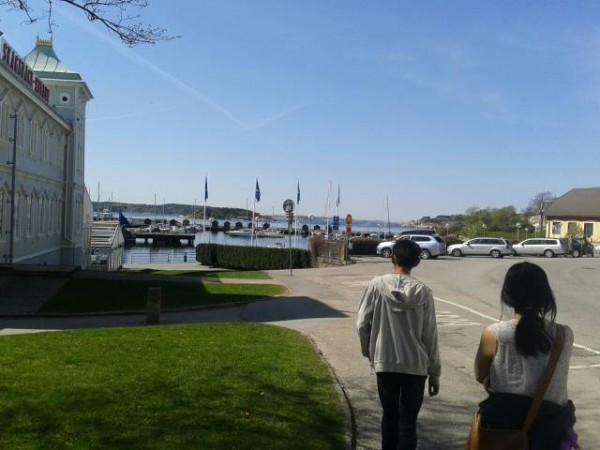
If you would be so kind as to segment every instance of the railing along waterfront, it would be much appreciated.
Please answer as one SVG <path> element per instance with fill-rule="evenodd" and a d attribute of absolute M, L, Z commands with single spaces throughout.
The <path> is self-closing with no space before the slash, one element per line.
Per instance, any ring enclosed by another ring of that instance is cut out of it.
<path fill-rule="evenodd" d="M 146 264 L 175 263 L 192 263 L 196 261 L 196 256 L 195 251 L 190 251 L 188 252 L 132 252 L 127 255 L 126 263 L 133 264 L 141 264 L 148 263 Z"/>

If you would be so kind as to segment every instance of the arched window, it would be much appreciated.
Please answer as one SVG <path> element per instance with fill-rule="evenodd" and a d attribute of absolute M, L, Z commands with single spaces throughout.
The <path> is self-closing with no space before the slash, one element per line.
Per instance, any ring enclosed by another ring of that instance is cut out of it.
<path fill-rule="evenodd" d="M 13 227 L 14 239 L 16 240 L 20 239 L 22 234 L 21 229 L 21 219 L 20 221 L 21 216 L 20 211 L 21 203 L 21 199 L 23 195 L 21 191 L 18 189 L 14 198 L 14 211 L 15 215 L 13 220 L 14 228 Z"/>
<path fill-rule="evenodd" d="M 27 238 L 31 237 L 32 233 L 33 225 L 33 195 L 29 194 L 25 196 L 25 237 Z"/>
<path fill-rule="evenodd" d="M 0 188 L 0 242 L 5 240 L 5 234 L 9 231 L 7 228 L 7 207 L 6 209 L 7 194 L 3 188 Z"/>

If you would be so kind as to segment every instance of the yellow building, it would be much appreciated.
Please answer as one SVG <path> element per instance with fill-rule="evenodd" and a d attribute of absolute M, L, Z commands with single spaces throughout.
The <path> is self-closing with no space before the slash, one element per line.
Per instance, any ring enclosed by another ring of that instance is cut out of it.
<path fill-rule="evenodd" d="M 546 226 L 546 237 L 567 237 L 571 236 L 580 237 L 586 236 L 594 242 L 600 242 L 600 188 L 575 188 L 555 200 L 545 212 Z"/>

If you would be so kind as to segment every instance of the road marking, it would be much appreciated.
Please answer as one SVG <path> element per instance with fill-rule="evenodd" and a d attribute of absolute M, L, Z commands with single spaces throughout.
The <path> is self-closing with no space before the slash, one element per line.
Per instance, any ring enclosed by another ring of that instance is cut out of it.
<path fill-rule="evenodd" d="M 590 365 L 581 365 L 575 366 L 571 365 L 570 368 L 570 370 L 579 370 L 593 368 L 600 368 L 600 364 L 594 364 Z"/>
<path fill-rule="evenodd" d="M 477 322 L 472 322 L 460 316 L 449 311 L 438 311 L 436 314 L 436 319 L 438 327 L 466 326 L 481 326 L 481 324 Z"/>
<path fill-rule="evenodd" d="M 496 322 L 500 321 L 499 320 L 495 318 L 493 318 L 473 309 L 457 303 L 447 300 L 443 299 L 439 297 L 434 297 L 435 299 L 436 300 L 462 309 L 486 319 Z"/>
<path fill-rule="evenodd" d="M 436 301 L 448 304 L 464 310 L 493 322 L 499 322 L 499 320 L 495 318 L 491 317 L 473 309 L 455 302 L 454 302 L 437 297 L 434 297 Z M 591 348 L 577 343 L 573 343 L 573 347 L 575 347 L 591 353 L 596 356 L 600 356 L 600 351 Z M 574 369 L 595 368 L 600 368 L 600 364 L 595 364 L 591 365 L 569 366 Z"/>
<path fill-rule="evenodd" d="M 574 343 L 573 346 L 591 353 L 593 353 L 597 356 L 600 356 L 600 351 L 590 348 L 589 347 Z"/>
<path fill-rule="evenodd" d="M 342 282 L 343 285 L 354 287 L 359 287 L 368 286 L 370 282 L 371 281 L 349 281 L 345 282 Z"/>

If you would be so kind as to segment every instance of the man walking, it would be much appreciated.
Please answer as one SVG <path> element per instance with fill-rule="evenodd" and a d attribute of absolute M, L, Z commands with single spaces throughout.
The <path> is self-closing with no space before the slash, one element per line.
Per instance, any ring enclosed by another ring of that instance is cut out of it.
<path fill-rule="evenodd" d="M 375 277 L 365 291 L 359 303 L 357 325 L 363 355 L 369 359 L 372 367 L 376 373 L 379 396 L 383 411 L 382 424 L 382 450 L 415 450 L 417 446 L 417 419 L 424 397 L 425 381 L 429 376 L 429 396 L 438 395 L 441 366 L 438 348 L 437 330 L 433 294 L 427 286 L 410 276 L 412 271 L 419 263 L 420 247 L 413 241 L 401 239 L 397 241 L 392 250 L 393 273 Z"/>

